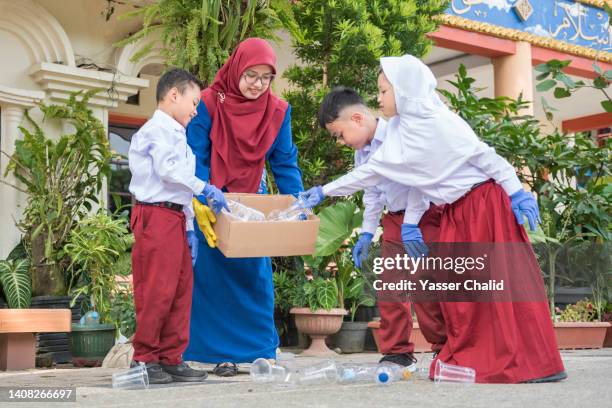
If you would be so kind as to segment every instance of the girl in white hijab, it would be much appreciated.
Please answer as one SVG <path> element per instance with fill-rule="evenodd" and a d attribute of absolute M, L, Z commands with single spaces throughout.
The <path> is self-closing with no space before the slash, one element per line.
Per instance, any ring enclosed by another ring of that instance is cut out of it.
<path fill-rule="evenodd" d="M 367 163 L 327 185 L 313 187 L 301 196 L 308 206 L 315 206 L 327 196 L 339 196 L 351 194 L 386 179 L 411 187 L 401 229 L 402 240 L 407 254 L 412 257 L 427 255 L 428 249 L 418 224 L 430 204 L 444 205 L 438 233 L 438 242 L 455 243 L 523 243 L 521 263 L 506 265 L 493 273 L 512 281 L 530 284 L 530 301 L 478 302 L 449 302 L 431 303 L 425 320 L 427 328 L 420 325 L 426 337 L 445 337 L 446 341 L 432 365 L 438 361 L 475 368 L 477 382 L 507 383 L 556 381 L 566 378 L 549 315 L 541 274 L 523 226 L 523 216 L 527 217 L 531 230 L 539 219 L 537 203 L 532 194 L 524 191 L 513 167 L 492 148 L 480 141 L 468 124 L 442 102 L 436 92 L 436 80 L 429 68 L 414 56 L 406 55 L 400 57 L 385 57 L 381 59 L 378 102 L 383 113 L 390 118 L 385 141 Z M 439 316 L 437 323 L 432 320 L 432 316 Z M 493 247 L 499 252 L 501 246 Z"/>

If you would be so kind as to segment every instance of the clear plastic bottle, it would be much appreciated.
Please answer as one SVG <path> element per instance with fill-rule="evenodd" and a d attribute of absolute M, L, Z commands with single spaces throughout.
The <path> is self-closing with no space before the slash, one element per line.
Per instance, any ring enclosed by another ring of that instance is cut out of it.
<path fill-rule="evenodd" d="M 244 205 L 236 201 L 232 200 L 227 200 L 227 203 L 230 210 L 229 212 L 224 208 L 222 211 L 224 214 L 234 219 L 241 221 L 262 221 L 266 218 L 263 213 L 257 210 L 250 207 Z"/>
<path fill-rule="evenodd" d="M 410 368 L 395 364 L 381 364 L 376 371 L 375 378 L 376 382 L 380 385 L 387 385 L 394 382 L 411 378 L 411 374 Z"/>
<path fill-rule="evenodd" d="M 81 326 L 85 325 L 90 326 L 99 324 L 99 315 L 97 311 L 87 311 L 80 319 L 79 323 Z"/>
<path fill-rule="evenodd" d="M 290 207 L 289 209 L 281 210 L 274 210 L 269 213 L 266 218 L 269 221 L 302 221 L 307 220 L 309 215 L 312 214 L 312 211 L 308 209 L 296 209 Z"/>
<path fill-rule="evenodd" d="M 376 363 L 364 363 L 360 364 L 356 363 L 346 363 L 337 365 L 337 376 L 338 382 L 342 384 L 360 382 L 374 382 L 375 380 L 377 371 L 380 365 Z"/>
<path fill-rule="evenodd" d="M 337 379 L 337 368 L 335 362 L 332 360 L 328 360 L 323 362 L 306 367 L 303 367 L 297 370 L 295 374 L 295 381 L 300 385 L 315 385 L 336 383 Z"/>

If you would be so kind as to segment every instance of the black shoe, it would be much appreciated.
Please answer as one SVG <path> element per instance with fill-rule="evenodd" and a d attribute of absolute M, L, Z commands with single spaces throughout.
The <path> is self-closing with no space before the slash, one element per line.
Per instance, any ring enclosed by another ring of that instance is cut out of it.
<path fill-rule="evenodd" d="M 412 367 L 416 368 L 416 364 L 417 360 L 412 353 L 406 353 L 402 354 L 391 354 L 385 355 L 380 359 L 379 363 L 392 363 L 409 368 Z"/>
<path fill-rule="evenodd" d="M 213 369 L 213 373 L 218 376 L 223 377 L 227 377 L 236 376 L 238 373 L 238 369 L 235 363 L 220 363 L 216 365 L 217 366 Z"/>
<path fill-rule="evenodd" d="M 202 381 L 207 378 L 207 373 L 203 370 L 196 370 L 190 367 L 184 362 L 177 365 L 173 365 L 159 364 L 164 372 L 170 375 L 173 380 L 179 382 L 197 382 Z"/>
<path fill-rule="evenodd" d="M 159 363 L 155 362 L 150 362 L 145 364 L 146 370 L 147 370 L 148 380 L 149 384 L 167 384 L 173 382 L 173 377 L 163 371 Z M 136 367 L 139 363 L 132 360 L 131 367 Z"/>
<path fill-rule="evenodd" d="M 567 378 L 567 375 L 565 371 L 560 371 L 562 372 L 548 376 L 535 379 L 531 380 L 525 381 L 525 383 L 540 383 L 555 382 L 563 380 Z"/>

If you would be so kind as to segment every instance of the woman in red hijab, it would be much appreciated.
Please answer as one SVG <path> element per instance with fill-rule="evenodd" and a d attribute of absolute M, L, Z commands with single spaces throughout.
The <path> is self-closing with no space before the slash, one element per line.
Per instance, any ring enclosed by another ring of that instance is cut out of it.
<path fill-rule="evenodd" d="M 272 47 L 263 39 L 251 38 L 240 43 L 223 67 L 218 72 L 212 85 L 202 92 L 202 100 L 198 107 L 198 114 L 187 127 L 187 140 L 196 157 L 196 176 L 228 192 L 255 193 L 267 193 L 265 163 L 268 161 L 280 194 L 296 194 L 303 191 L 301 172 L 297 165 L 297 150 L 292 140 L 290 106 L 274 94 L 270 88 L 276 73 L 276 58 Z M 195 228 L 200 242 L 198 259 L 194 271 L 194 287 L 190 331 L 190 343 L 184 355 L 186 360 L 217 364 L 213 373 L 222 376 L 237 375 L 237 363 L 250 362 L 258 358 L 274 358 L 279 341 L 274 322 L 274 292 L 270 258 L 226 258 L 217 248 L 210 248 L 196 224 Z M 205 203 L 205 197 L 197 198 Z"/>

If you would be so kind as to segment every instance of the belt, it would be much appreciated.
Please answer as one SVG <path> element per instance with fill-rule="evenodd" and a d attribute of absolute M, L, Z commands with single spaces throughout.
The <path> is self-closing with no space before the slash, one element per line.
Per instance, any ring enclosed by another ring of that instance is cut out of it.
<path fill-rule="evenodd" d="M 403 215 L 405 212 L 405 210 L 401 210 L 397 211 L 388 211 L 388 214 L 395 216 L 398 215 Z"/>
<path fill-rule="evenodd" d="M 456 202 L 466 197 L 473 191 L 479 187 L 483 185 L 494 181 L 493 179 L 489 179 L 475 184 L 466 192 L 460 197 L 456 200 L 454 201 Z"/>
<path fill-rule="evenodd" d="M 482 185 L 494 181 L 491 179 L 489 179 L 475 184 L 470 188 L 470 192 L 471 191 L 477 188 Z"/>
<path fill-rule="evenodd" d="M 166 208 L 174 211 L 181 212 L 183 211 L 183 205 L 178 204 L 170 202 L 153 202 L 153 203 L 137 201 L 137 204 L 141 205 L 150 206 L 154 206 L 164 208 Z"/>

